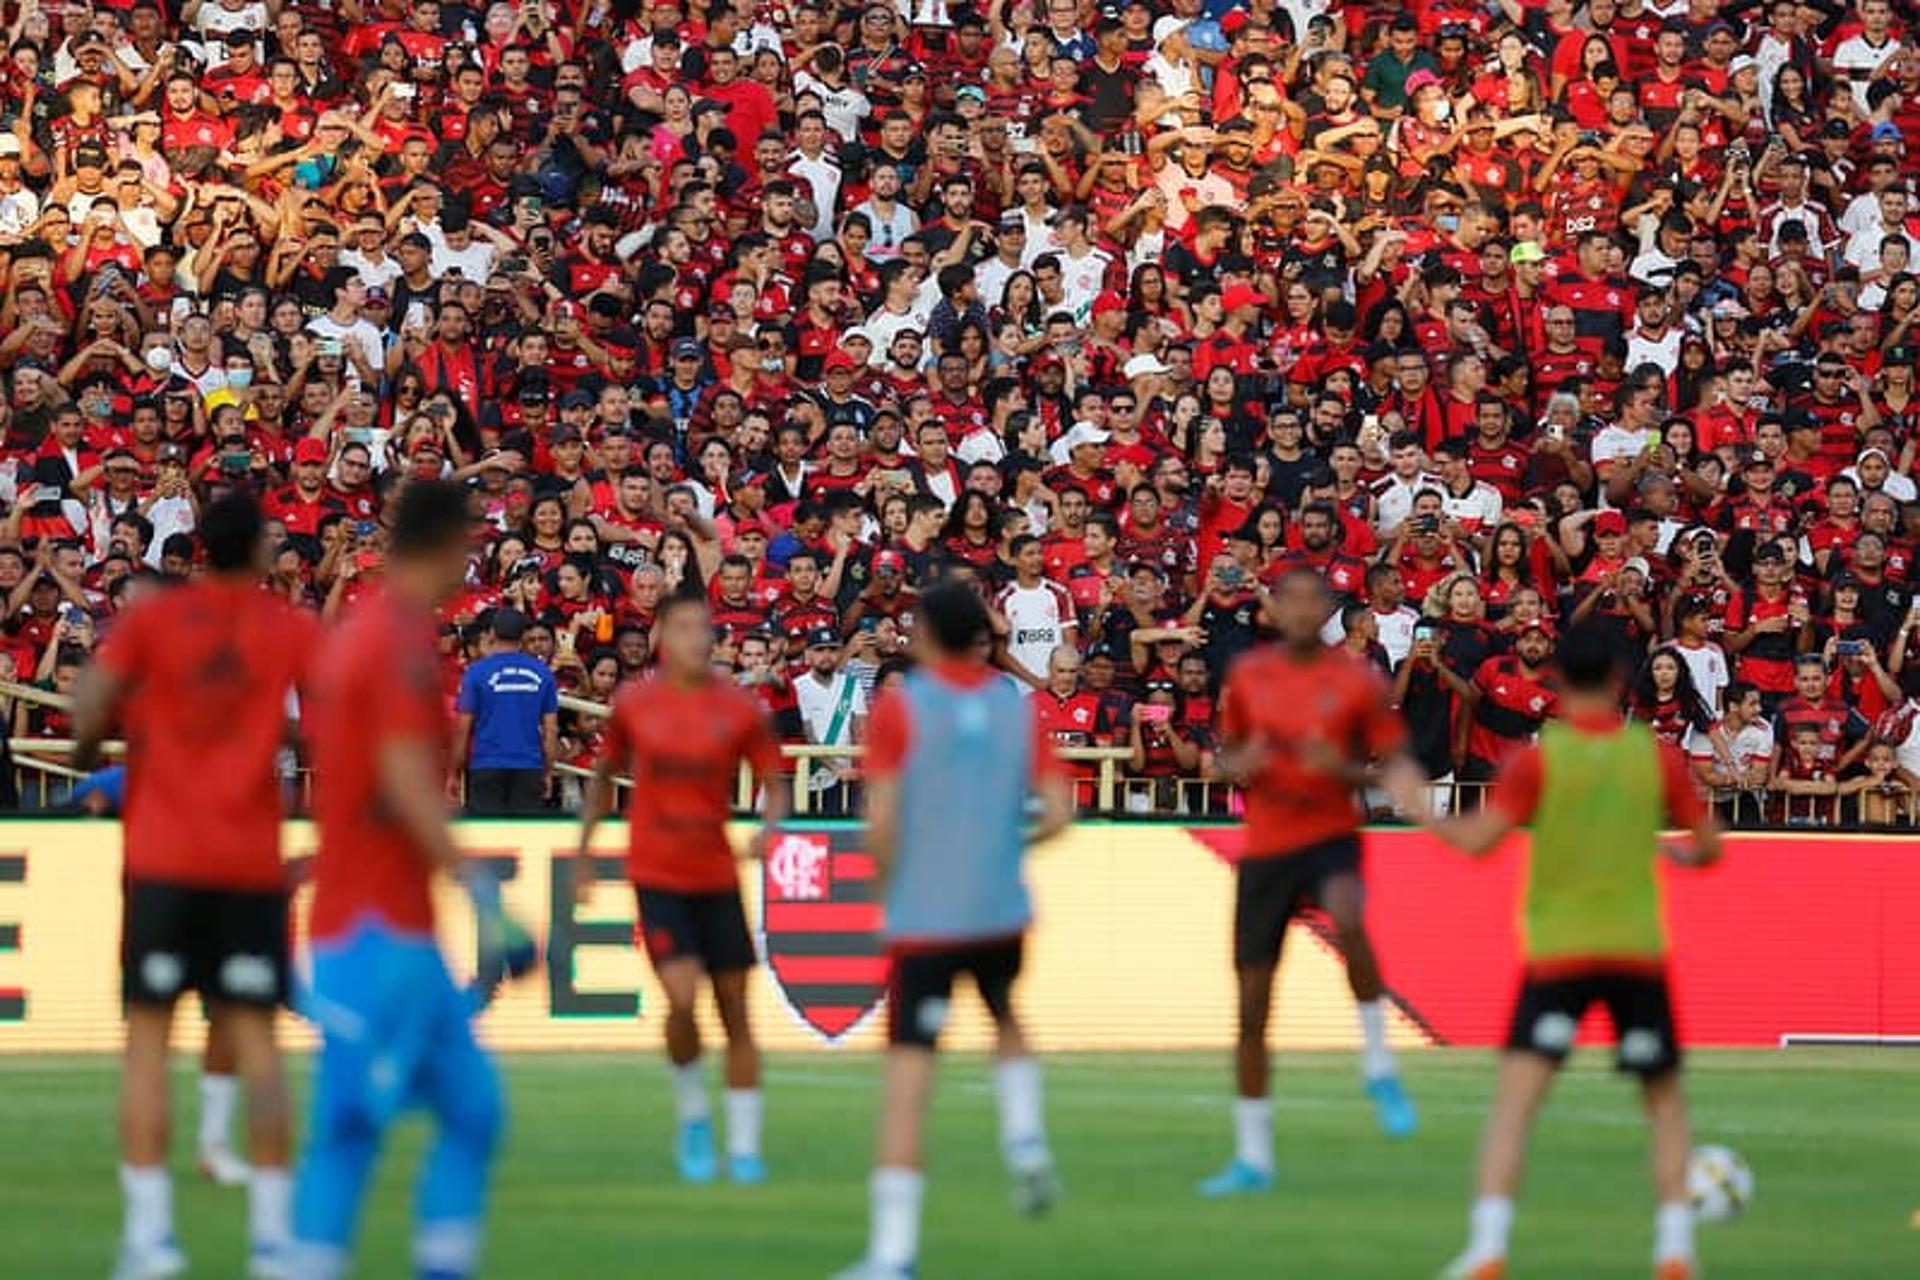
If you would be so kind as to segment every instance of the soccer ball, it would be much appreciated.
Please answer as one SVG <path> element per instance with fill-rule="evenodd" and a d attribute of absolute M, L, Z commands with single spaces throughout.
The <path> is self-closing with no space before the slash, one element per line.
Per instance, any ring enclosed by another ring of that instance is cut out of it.
<path fill-rule="evenodd" d="M 1740 1216 L 1751 1203 L 1754 1193 L 1754 1178 L 1751 1169 L 1739 1155 L 1724 1146 L 1710 1145 L 1695 1148 L 1689 1160 L 1687 1179 L 1689 1197 L 1697 1216 L 1703 1221 L 1714 1222 L 1728 1221 Z"/>

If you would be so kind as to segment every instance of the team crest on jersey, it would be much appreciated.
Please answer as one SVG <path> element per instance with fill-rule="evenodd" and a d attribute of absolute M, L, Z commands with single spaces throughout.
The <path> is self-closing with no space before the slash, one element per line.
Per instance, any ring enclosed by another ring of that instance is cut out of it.
<path fill-rule="evenodd" d="M 830 1044 L 855 1032 L 878 1008 L 885 992 L 887 963 L 880 940 L 882 913 L 877 872 L 873 859 L 857 847 L 858 830 L 786 830 L 770 843 L 762 867 L 762 950 L 772 977 L 791 1013 Z"/>

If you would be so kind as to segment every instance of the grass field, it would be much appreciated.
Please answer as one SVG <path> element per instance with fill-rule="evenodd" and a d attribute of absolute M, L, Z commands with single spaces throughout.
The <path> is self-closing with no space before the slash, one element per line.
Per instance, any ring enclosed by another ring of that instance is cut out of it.
<path fill-rule="evenodd" d="M 1033 1223 L 1012 1217 L 994 1149 L 993 1105 L 983 1060 L 949 1061 L 935 1117 L 923 1275 L 936 1278 L 1360 1278 L 1430 1276 L 1462 1242 L 1469 1158 L 1491 1080 L 1487 1054 L 1437 1051 L 1410 1056 L 1407 1081 L 1424 1114 L 1418 1138 L 1395 1145 L 1378 1136 L 1348 1055 L 1285 1055 L 1276 1082 L 1281 1186 L 1273 1196 L 1225 1204 L 1199 1202 L 1190 1187 L 1228 1155 L 1224 1060 L 1194 1055 L 1062 1058 L 1049 1063 L 1048 1112 L 1068 1198 L 1050 1219 Z M 817 1056 L 776 1060 L 769 1070 L 768 1153 L 776 1179 L 768 1188 L 680 1187 L 670 1171 L 667 1083 L 656 1061 L 595 1056 L 524 1056 L 507 1062 L 514 1124 L 499 1172 L 487 1272 L 490 1277 L 670 1277 L 674 1280 L 821 1280 L 862 1251 L 876 1060 Z M 1729 1143 L 1753 1164 L 1760 1190 L 1752 1214 L 1737 1224 L 1702 1228 L 1701 1251 L 1710 1277 L 1883 1280 L 1920 1274 L 1920 1236 L 1907 1222 L 1920 1197 L 1920 1059 L 1892 1051 L 1696 1054 L 1691 1085 L 1699 1140 Z M 117 1236 L 112 1063 L 99 1057 L 0 1061 L 0 1276 L 36 1280 L 104 1276 Z M 1640 1125 L 1629 1089 L 1591 1056 L 1567 1075 L 1549 1108 L 1515 1236 L 1515 1277 L 1597 1280 L 1646 1276 L 1651 1224 Z M 204 1185 L 190 1173 L 192 1080 L 183 1065 L 176 1087 L 177 1217 L 197 1277 L 241 1276 L 244 1193 Z M 410 1185 L 425 1127 L 412 1124 L 394 1142 L 365 1227 L 360 1276 L 405 1277 Z"/>

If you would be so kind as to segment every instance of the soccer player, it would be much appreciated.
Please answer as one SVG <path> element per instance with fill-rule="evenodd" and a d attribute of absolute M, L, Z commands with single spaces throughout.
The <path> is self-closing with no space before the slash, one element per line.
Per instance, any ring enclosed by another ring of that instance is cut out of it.
<path fill-rule="evenodd" d="M 890 1027 L 875 1171 L 871 1180 L 871 1235 L 867 1259 L 842 1274 L 842 1280 L 896 1280 L 913 1274 L 917 1259 L 924 1191 L 922 1132 L 935 1074 L 935 1051 L 956 979 L 970 975 L 997 1027 L 995 1082 L 1002 1153 L 1014 1181 L 1016 1202 L 1025 1212 L 1040 1213 L 1056 1199 L 1058 1187 L 1044 1129 L 1040 1070 L 1010 1000 L 1032 914 L 1021 871 L 1026 847 L 1063 831 L 1072 815 L 1070 777 L 1054 756 L 1031 700 L 987 665 L 993 639 L 986 605 L 965 585 L 947 582 L 923 595 L 918 636 L 923 664 L 876 707 L 866 743 L 868 847 L 885 878 L 885 932 L 891 957 Z M 1032 833 L 1024 832 L 1030 793 L 1042 802 Z"/>
<path fill-rule="evenodd" d="M 295 1280 L 334 1280 L 348 1272 L 359 1213 L 384 1133 L 404 1108 L 423 1104 L 437 1119 L 438 1136 L 422 1170 L 416 1206 L 415 1265 L 420 1280 L 464 1280 L 477 1270 L 487 1181 L 505 1109 L 495 1067 L 473 1038 L 468 997 L 456 988 L 438 949 L 430 890 L 435 873 L 461 874 L 462 858 L 450 835 L 444 798 L 450 736 L 441 689 L 435 609 L 460 588 L 466 577 L 469 519 L 463 490 L 438 481 L 413 481 L 398 498 L 383 581 L 329 637 L 317 662 L 307 714 L 314 748 L 319 841 L 311 915 L 313 1007 L 324 1037 L 295 1202 Z M 485 939 L 499 924 L 497 892 L 476 876 L 469 878 Z"/>
<path fill-rule="evenodd" d="M 777 780 L 780 759 L 775 739 L 758 701 L 713 670 L 714 622 L 704 595 L 688 593 L 663 601 L 655 625 L 660 668 L 656 677 L 624 686 L 613 700 L 602 749 L 583 799 L 581 835 L 574 863 L 575 901 L 584 903 L 596 879 L 590 845 L 595 828 L 612 806 L 612 779 L 623 770 L 630 775 L 628 876 L 635 889 L 643 942 L 668 999 L 666 1045 L 679 1124 L 676 1157 L 681 1178 L 693 1184 L 713 1181 L 717 1168 L 696 1006 L 702 975 L 709 981 L 729 1047 L 725 1069 L 728 1172 L 735 1184 L 755 1185 L 768 1177 L 761 1149 L 762 1106 L 760 1057 L 747 1016 L 747 979 L 756 958 L 738 887 L 735 854 L 725 832 L 741 761 L 745 760 L 763 782 L 763 824 L 751 848 L 757 858 L 784 816 L 786 790 Z"/>
<path fill-rule="evenodd" d="M 1332 922 L 1358 1008 L 1364 1041 L 1361 1074 L 1384 1131 L 1395 1137 L 1411 1134 L 1417 1123 L 1387 1043 L 1382 977 L 1365 925 L 1356 789 L 1381 774 L 1414 779 L 1424 775 L 1402 752 L 1405 731 L 1375 670 L 1364 659 L 1325 645 L 1320 632 L 1333 607 L 1331 594 L 1318 573 L 1302 568 L 1283 573 L 1262 605 L 1267 620 L 1280 634 L 1280 643 L 1249 652 L 1232 667 L 1220 702 L 1221 770 L 1245 787 L 1247 822 L 1245 853 L 1237 869 L 1234 955 L 1238 984 L 1237 1100 L 1234 1107 L 1235 1157 L 1225 1170 L 1200 1184 L 1201 1195 L 1219 1197 L 1270 1190 L 1274 1169 L 1267 1034 L 1275 976 L 1287 927 L 1302 904 L 1316 904 Z"/>
<path fill-rule="evenodd" d="M 1680 865 L 1708 865 L 1720 857 L 1720 835 L 1677 749 L 1660 744 L 1647 726 L 1622 722 L 1618 708 L 1622 673 L 1607 634 L 1586 623 L 1564 636 L 1557 655 L 1564 721 L 1546 724 L 1537 744 L 1508 760 L 1488 802 L 1479 812 L 1425 823 L 1436 836 L 1473 855 L 1491 851 L 1515 826 L 1532 825 L 1532 846 L 1523 904 L 1525 971 L 1479 1156 L 1478 1198 L 1471 1212 L 1469 1246 L 1445 1274 L 1458 1280 L 1503 1280 L 1515 1197 L 1532 1122 L 1572 1044 L 1583 1013 L 1596 1002 L 1606 1005 L 1616 1033 L 1618 1068 L 1639 1077 L 1652 1137 L 1656 1210 L 1654 1256 L 1656 1280 L 1691 1280 L 1696 1275 L 1692 1213 L 1685 1184 L 1690 1138 L 1666 968 L 1668 947 L 1655 864 L 1663 854 Z M 1418 789 L 1401 786 L 1393 792 L 1406 814 L 1419 817 Z M 1691 830 L 1691 846 L 1661 842 L 1666 821 Z"/>
<path fill-rule="evenodd" d="M 123 951 L 127 1028 L 121 1117 L 125 1226 L 116 1276 L 131 1280 L 178 1275 L 187 1263 L 173 1236 L 170 1180 L 165 1164 L 169 1138 L 167 1055 L 175 1002 L 189 988 L 200 992 L 232 1049 L 248 1097 L 250 1273 L 257 1280 L 284 1276 L 289 1242 L 289 1108 L 272 1022 L 288 984 L 288 893 L 279 840 L 282 806 L 276 764 L 285 737 L 287 693 L 306 678 L 318 635 L 311 618 L 261 590 L 268 562 L 263 517 L 252 499 L 237 495 L 209 505 L 199 527 L 211 571 L 139 602 L 120 619 L 75 692 L 76 765 L 87 768 L 117 716 L 129 745 L 125 809 L 126 900 Z"/>

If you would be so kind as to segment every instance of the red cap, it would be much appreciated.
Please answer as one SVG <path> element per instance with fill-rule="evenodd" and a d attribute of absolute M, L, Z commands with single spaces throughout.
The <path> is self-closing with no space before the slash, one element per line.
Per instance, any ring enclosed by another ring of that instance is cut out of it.
<path fill-rule="evenodd" d="M 843 350 L 836 349 L 827 356 L 824 363 L 824 372 L 830 372 L 841 369 L 852 370 L 858 368 L 858 362 L 849 354 Z"/>
<path fill-rule="evenodd" d="M 734 534 L 737 539 L 753 533 L 767 536 L 769 531 L 767 525 L 758 518 L 749 517 L 736 522 L 734 526 Z"/>
<path fill-rule="evenodd" d="M 1244 10 L 1234 10 L 1223 16 L 1219 21 L 1219 26 L 1224 33 L 1230 36 L 1244 28 L 1249 22 L 1249 15 Z"/>
<path fill-rule="evenodd" d="M 899 552 L 892 550 L 882 550 L 873 557 L 873 570 L 891 569 L 905 574 L 906 569 L 906 563 L 904 558 Z"/>
<path fill-rule="evenodd" d="M 582 316 L 582 310 L 578 303 L 568 299 L 554 305 L 554 316 L 557 320 L 561 318 L 578 319 Z"/>
<path fill-rule="evenodd" d="M 1606 510 L 1598 513 L 1593 522 L 1593 529 L 1596 536 L 1614 534 L 1626 534 L 1627 524 L 1624 514 L 1616 510 Z"/>
<path fill-rule="evenodd" d="M 1524 634 L 1528 632 L 1538 632 L 1550 639 L 1555 638 L 1555 629 L 1549 621 L 1543 618 L 1536 618 L 1519 626 L 1516 634 Z"/>
<path fill-rule="evenodd" d="M 1096 317 L 1106 313 L 1126 310 L 1126 302 L 1118 292 L 1107 290 L 1100 293 L 1093 302 L 1091 308 L 1091 314 Z"/>
<path fill-rule="evenodd" d="M 1248 285 L 1239 283 L 1227 286 L 1222 295 L 1222 304 L 1225 311 L 1230 312 L 1244 306 L 1264 307 L 1268 301 L 1259 291 Z"/>
<path fill-rule="evenodd" d="M 300 439 L 294 448 L 293 459 L 295 463 L 326 463 L 329 457 L 329 449 L 325 442 L 315 438 L 308 437 Z"/>

